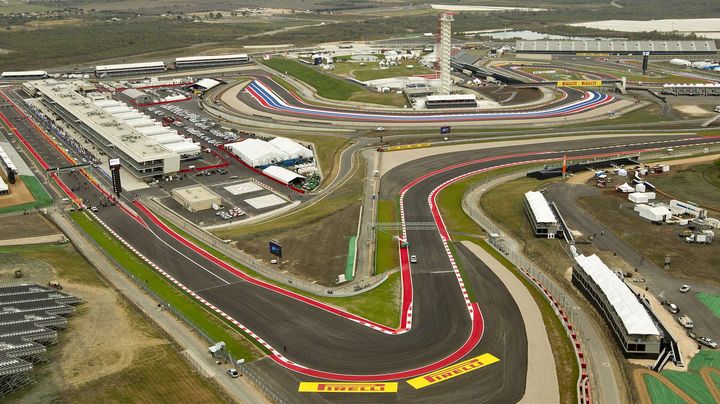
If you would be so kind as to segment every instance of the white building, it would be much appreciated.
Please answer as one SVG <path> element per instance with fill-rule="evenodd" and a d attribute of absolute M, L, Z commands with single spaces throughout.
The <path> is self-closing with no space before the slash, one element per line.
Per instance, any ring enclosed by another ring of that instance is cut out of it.
<path fill-rule="evenodd" d="M 662 335 L 655 322 L 653 317 L 629 287 L 596 255 L 587 256 L 577 255 L 573 266 L 572 281 L 600 313 L 608 324 L 626 356 L 655 358 L 659 354 Z"/>
<path fill-rule="evenodd" d="M 305 177 L 299 174 L 285 168 L 277 166 L 271 165 L 264 169 L 263 173 L 276 180 L 286 185 L 297 185 L 305 179 Z"/>
<path fill-rule="evenodd" d="M 556 235 L 561 232 L 561 226 L 544 196 L 541 192 L 534 191 L 525 192 L 525 199 L 524 203 L 525 211 L 531 223 L 535 235 L 554 239 Z"/>
<path fill-rule="evenodd" d="M 177 57 L 175 61 L 175 66 L 177 69 L 207 67 L 216 66 L 233 65 L 249 63 L 250 59 L 247 54 L 230 54 L 226 55 L 206 56 Z"/>
<path fill-rule="evenodd" d="M 289 159 L 288 154 L 271 144 L 259 139 L 248 139 L 243 141 L 234 143 L 227 144 L 226 148 L 248 165 L 254 167 L 259 167 L 274 164 Z"/>

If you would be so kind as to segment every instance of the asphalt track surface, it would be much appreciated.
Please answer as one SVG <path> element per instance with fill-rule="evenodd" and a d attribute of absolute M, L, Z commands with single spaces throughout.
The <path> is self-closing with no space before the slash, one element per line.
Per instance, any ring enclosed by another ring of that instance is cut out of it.
<path fill-rule="evenodd" d="M 491 110 L 483 112 L 467 111 L 450 112 L 440 111 L 434 113 L 424 112 L 368 111 L 360 112 L 348 109 L 311 105 L 307 104 L 295 94 L 291 93 L 267 76 L 253 76 L 256 78 L 238 96 L 239 100 L 252 108 L 277 115 L 325 121 L 345 121 L 391 123 L 420 123 L 455 122 L 551 118 L 576 114 L 613 102 L 615 98 L 610 95 L 594 91 L 583 91 L 570 88 L 562 89 L 563 97 L 547 104 L 526 109 L 500 110 Z"/>
<path fill-rule="evenodd" d="M 272 349 L 271 362 L 266 360 L 258 366 L 269 372 L 279 382 L 311 380 L 315 370 L 361 379 L 384 380 L 379 374 L 407 372 L 448 358 L 465 344 L 478 323 L 472 321 L 438 231 L 408 231 L 407 236 L 411 243 L 410 252 L 420 257 L 420 262 L 412 266 L 412 327 L 393 335 L 347 319 L 348 315 L 339 315 L 256 283 L 231 271 L 227 267 L 180 240 L 139 210 L 139 219 L 119 207 L 108 207 L 100 210 L 97 216 L 141 253 L 199 296 L 251 330 Z M 518 310 L 511 297 L 495 276 L 480 262 L 459 249 L 457 260 L 463 263 L 478 299 L 476 307 L 482 312 L 481 338 L 461 356 L 465 359 L 488 352 L 499 358 L 500 362 L 424 389 L 415 390 L 401 382 L 398 395 L 378 397 L 374 395 L 370 401 L 432 401 L 469 400 L 475 402 L 514 402 L 523 396 L 526 367 L 526 334 Z M 397 195 L 413 178 L 426 177 L 407 190 L 404 196 L 405 222 L 429 222 L 435 220 L 427 197 L 442 183 L 470 171 L 531 160 L 603 153 L 612 154 L 653 147 L 670 147 L 677 144 L 706 142 L 706 139 L 689 139 L 631 146 L 614 145 L 625 142 L 614 138 L 563 143 L 564 148 L 577 151 L 555 151 L 541 145 L 526 146 L 502 150 L 487 150 L 438 155 L 400 166 L 383 177 L 382 195 L 388 197 Z M 294 382 L 282 389 L 290 400 L 333 400 L 333 396 L 298 396 Z M 60 163 L 64 156 L 56 148 L 46 148 L 42 158 Z M 101 197 L 101 191 L 91 186 L 80 191 L 84 198 Z M 283 369 L 299 364 L 304 375 Z M 341 395 L 343 401 L 369 399 Z M 590 146 L 608 146 L 599 150 L 580 150 Z M 471 163 L 449 169 L 444 168 L 464 161 Z M 43 139 L 35 133 L 36 144 Z M 435 170 L 443 170 L 431 175 L 425 175 Z M 84 176 L 74 181 L 86 181 Z M 403 380 L 408 377 L 392 377 Z"/>

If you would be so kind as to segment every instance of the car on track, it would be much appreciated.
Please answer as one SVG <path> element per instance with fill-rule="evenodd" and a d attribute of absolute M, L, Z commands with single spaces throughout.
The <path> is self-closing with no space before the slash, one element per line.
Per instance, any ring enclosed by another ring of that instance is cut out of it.
<path fill-rule="evenodd" d="M 685 284 L 681 286 L 679 290 L 682 293 L 687 293 L 692 288 L 689 285 Z"/>
<path fill-rule="evenodd" d="M 718 344 L 710 338 L 708 337 L 700 337 L 696 340 L 701 344 L 704 345 L 713 349 L 717 349 Z"/>
<path fill-rule="evenodd" d="M 236 368 L 231 368 L 227 370 L 227 374 L 231 377 L 233 378 L 237 378 L 239 377 L 239 373 Z"/>
<path fill-rule="evenodd" d="M 410 263 L 416 263 L 418 262 L 417 257 L 416 255 L 411 255 L 410 258 Z"/>

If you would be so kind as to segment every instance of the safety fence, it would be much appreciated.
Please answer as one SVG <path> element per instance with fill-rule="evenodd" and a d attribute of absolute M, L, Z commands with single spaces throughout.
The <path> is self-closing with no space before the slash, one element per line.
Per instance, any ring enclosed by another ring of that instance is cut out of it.
<path fill-rule="evenodd" d="M 98 251 L 102 251 L 106 258 L 108 258 L 115 267 L 119 269 L 137 286 L 154 300 L 158 302 L 158 308 L 169 312 L 192 329 L 192 331 L 202 339 L 210 346 L 214 345 L 218 342 L 214 339 L 202 328 L 197 325 L 189 318 L 156 293 L 142 280 L 129 271 L 111 255 L 104 250 L 85 230 L 75 224 L 71 224 L 81 233 L 82 233 L 85 239 L 91 242 Z M 265 383 L 247 367 L 243 365 L 243 369 L 250 375 L 250 379 L 256 386 L 270 401 L 281 404 L 287 402 L 277 394 Z M 232 401 L 232 399 L 225 390 L 221 388 L 219 384 L 210 377 L 202 366 L 194 360 L 189 361 L 194 367 L 217 387 L 228 401 Z M 154 320 L 138 306 L 122 293 L 118 293 L 126 300 L 134 304 L 143 315 L 147 319 L 153 324 L 156 324 Z M 233 364 L 237 363 L 228 352 L 227 355 Z M 188 359 L 188 355 L 183 356 Z"/>
<path fill-rule="evenodd" d="M 543 295 L 563 324 L 565 331 L 573 345 L 579 372 L 577 384 L 578 403 L 583 404 L 591 403 L 590 373 L 588 367 L 588 363 L 581 345 L 579 335 L 580 331 L 578 326 L 572 323 L 568 311 L 564 308 L 565 302 L 565 296 L 560 287 L 541 270 L 522 254 L 522 245 L 515 240 L 483 214 L 479 208 L 470 205 L 468 195 L 478 189 L 486 190 L 506 182 L 525 177 L 529 173 L 545 167 L 546 166 L 523 167 L 516 171 L 490 176 L 475 184 L 467 190 L 462 201 L 462 207 L 466 214 L 470 217 L 489 234 L 488 240 L 490 245 L 509 260 Z M 562 301 L 554 296 L 561 296 Z"/>
<path fill-rule="evenodd" d="M 278 283 L 285 285 L 319 296 L 326 296 L 330 295 L 338 297 L 355 295 L 364 289 L 370 288 L 386 279 L 385 277 L 374 277 L 364 281 L 359 291 L 354 284 L 343 287 L 325 287 L 300 278 L 288 276 L 281 271 L 283 267 L 273 266 L 235 248 L 191 223 L 153 198 L 149 198 L 143 201 L 154 211 L 194 238 L 198 240 L 244 266 Z"/>

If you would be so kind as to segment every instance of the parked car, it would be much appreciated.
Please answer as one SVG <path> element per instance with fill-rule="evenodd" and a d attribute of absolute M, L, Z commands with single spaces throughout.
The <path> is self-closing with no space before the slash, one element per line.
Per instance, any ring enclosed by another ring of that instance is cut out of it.
<path fill-rule="evenodd" d="M 704 345 L 713 349 L 717 349 L 718 344 L 710 338 L 708 337 L 700 337 L 696 340 L 701 344 Z"/>
<path fill-rule="evenodd" d="M 416 255 L 411 255 L 410 258 L 410 263 L 417 263 L 418 261 Z"/>
<path fill-rule="evenodd" d="M 692 288 L 689 285 L 685 284 L 681 286 L 679 290 L 682 293 L 687 293 Z"/>
<path fill-rule="evenodd" d="M 233 378 L 237 378 L 239 377 L 239 373 L 236 368 L 231 368 L 227 370 L 227 374 L 231 377 Z"/>
<path fill-rule="evenodd" d="M 687 331 L 687 333 L 688 337 L 689 337 L 694 340 L 696 340 L 698 337 L 695 333 L 691 331 Z"/>
<path fill-rule="evenodd" d="M 685 328 L 690 329 L 694 327 L 694 325 L 691 319 L 686 315 L 683 315 L 677 318 L 678 322 Z"/>
<path fill-rule="evenodd" d="M 668 309 L 671 313 L 675 314 L 679 312 L 679 308 L 674 304 L 670 302 L 668 302 L 667 305 Z"/>

